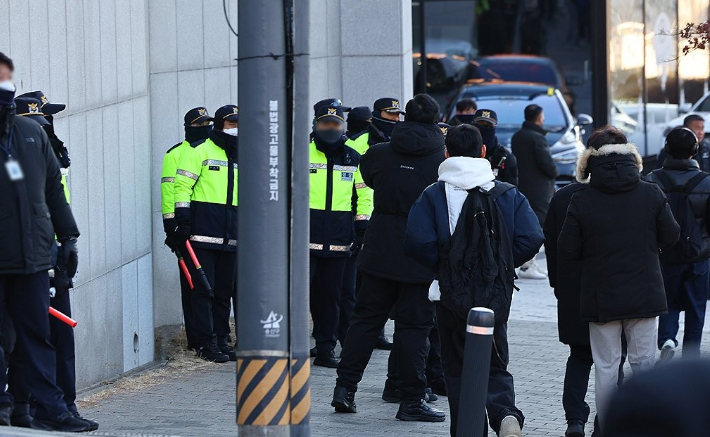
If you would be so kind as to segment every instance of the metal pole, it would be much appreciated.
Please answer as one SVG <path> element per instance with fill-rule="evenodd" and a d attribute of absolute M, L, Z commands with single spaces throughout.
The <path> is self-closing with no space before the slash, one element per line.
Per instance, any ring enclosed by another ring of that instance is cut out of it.
<path fill-rule="evenodd" d="M 485 421 L 485 413 L 491 358 L 494 327 L 494 312 L 487 308 L 476 307 L 470 310 L 468 316 L 464 352 L 463 370 L 461 384 L 461 390 L 457 430 L 457 437 L 467 437 L 481 435 L 486 428 Z"/>
<path fill-rule="evenodd" d="M 426 0 L 421 0 L 419 3 L 419 17 L 420 27 L 419 31 L 421 55 L 420 56 L 420 82 L 419 86 L 420 88 L 419 93 L 428 93 L 428 78 L 427 63 L 426 40 L 425 13 Z"/>
<path fill-rule="evenodd" d="M 290 328 L 291 342 L 291 417 L 290 437 L 310 437 L 310 407 L 311 403 L 309 341 L 308 325 L 309 311 L 308 307 L 309 297 L 309 175 L 308 171 L 309 157 L 309 134 L 311 130 L 311 111 L 309 95 L 309 58 L 308 54 L 309 36 L 309 12 L 310 0 L 295 1 L 293 26 L 294 32 L 294 88 L 293 145 L 291 157 L 291 228 L 290 275 L 291 324 Z"/>
<path fill-rule="evenodd" d="M 607 39 L 608 29 L 608 0 L 591 1 L 591 21 L 590 26 L 592 65 L 592 112 L 595 128 L 601 127 L 609 123 L 609 113 L 610 109 L 608 80 L 609 82 L 608 43 Z"/>
<path fill-rule="evenodd" d="M 238 87 L 240 99 L 238 252 L 237 332 L 238 342 L 236 410 L 239 436 L 288 437 L 290 417 L 289 296 L 289 227 L 290 141 L 288 120 L 291 110 L 287 98 L 285 9 L 283 0 L 263 0 L 256 2 L 238 2 L 239 37 L 238 41 L 239 63 Z"/>

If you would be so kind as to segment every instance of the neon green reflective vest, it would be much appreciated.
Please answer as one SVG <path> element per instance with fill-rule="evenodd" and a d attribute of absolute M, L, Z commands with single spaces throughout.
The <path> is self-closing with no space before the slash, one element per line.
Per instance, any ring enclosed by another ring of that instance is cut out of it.
<path fill-rule="evenodd" d="M 235 159 L 229 157 L 224 149 L 215 143 L 224 141 L 211 133 L 210 138 L 202 142 L 197 142 L 184 149 L 180 155 L 174 181 L 173 193 L 176 224 L 188 224 L 192 227 L 190 239 L 194 247 L 231 251 L 236 251 L 237 239 L 238 173 L 238 165 Z"/>
<path fill-rule="evenodd" d="M 365 132 L 358 136 L 354 139 L 349 139 L 346 141 L 346 145 L 352 148 L 357 151 L 360 155 L 364 155 L 369 148 L 368 139 L 369 141 L 369 132 L 365 131 Z"/>
<path fill-rule="evenodd" d="M 328 156 L 318 149 L 315 142 L 310 142 L 310 194 L 309 198 L 310 210 L 310 249 L 312 254 L 325 257 L 349 256 L 355 237 L 356 228 L 363 231 L 366 227 L 373 209 L 373 200 L 372 191 L 364 183 L 359 168 L 360 154 L 348 146 L 344 146 L 342 152 Z"/>
<path fill-rule="evenodd" d="M 173 196 L 173 187 L 175 176 L 177 169 L 180 155 L 185 149 L 191 146 L 186 140 L 181 143 L 179 143 L 169 149 L 163 159 L 163 163 L 161 175 L 161 208 L 164 221 L 165 220 L 174 218 L 174 206 L 175 202 Z"/>

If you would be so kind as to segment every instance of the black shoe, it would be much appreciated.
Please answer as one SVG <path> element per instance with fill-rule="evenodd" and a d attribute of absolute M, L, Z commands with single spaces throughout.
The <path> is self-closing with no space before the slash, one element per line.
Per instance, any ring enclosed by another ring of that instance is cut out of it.
<path fill-rule="evenodd" d="M 82 420 L 90 425 L 91 429 L 89 430 L 93 431 L 98 430 L 99 426 L 98 422 L 82 417 L 78 411 L 74 412 L 71 412 L 75 418 Z"/>
<path fill-rule="evenodd" d="M 448 396 L 447 392 L 446 383 L 444 378 L 437 378 L 429 381 L 428 386 L 431 390 L 431 392 L 437 395 L 442 396 Z"/>
<path fill-rule="evenodd" d="M 389 341 L 386 337 L 382 336 L 383 337 L 378 337 L 375 347 L 376 349 L 383 350 L 388 350 L 388 351 L 392 350 L 393 344 L 393 343 Z"/>
<path fill-rule="evenodd" d="M 565 433 L 565 437 L 584 437 L 585 433 L 585 425 L 583 421 L 579 420 L 569 420 L 568 423 L 567 429 Z"/>
<path fill-rule="evenodd" d="M 331 350 L 326 353 L 319 353 L 314 360 L 313 363 L 314 366 L 317 366 L 329 368 L 338 368 L 339 360 L 335 358 L 334 352 Z"/>
<path fill-rule="evenodd" d="M 343 413 L 356 413 L 357 411 L 356 405 L 354 400 L 355 394 L 354 392 L 349 392 L 346 387 L 339 386 L 335 386 L 334 392 L 333 399 L 330 406 L 334 407 L 336 412 Z"/>
<path fill-rule="evenodd" d="M 218 349 L 216 345 L 212 344 L 211 345 L 203 346 L 197 350 L 197 357 L 198 357 L 204 360 L 219 363 L 224 363 L 229 361 L 229 356 L 223 353 Z"/>
<path fill-rule="evenodd" d="M 221 353 L 228 356 L 230 362 L 231 361 L 236 361 L 237 357 L 235 352 L 233 348 L 227 344 L 223 344 L 225 345 L 219 345 L 218 348 Z"/>
<path fill-rule="evenodd" d="M 10 403 L 2 403 L 0 406 L 0 426 L 11 426 L 11 418 L 13 411 L 13 405 Z"/>
<path fill-rule="evenodd" d="M 310 357 L 313 358 L 317 357 L 318 352 L 316 347 L 314 347 L 310 349 Z"/>
<path fill-rule="evenodd" d="M 91 431 L 91 425 L 85 420 L 76 418 L 71 412 L 67 411 L 51 420 L 42 420 L 37 422 L 47 426 L 52 430 L 66 432 L 82 432 Z"/>
<path fill-rule="evenodd" d="M 425 401 L 428 402 L 435 402 L 438 400 L 438 396 L 435 394 L 433 392 L 431 388 L 427 387 L 425 390 Z"/>
<path fill-rule="evenodd" d="M 438 422 L 442 422 L 445 421 L 446 416 L 444 412 L 430 407 L 423 398 L 422 400 L 416 401 L 403 400 L 395 417 L 399 420 L 408 421 Z"/>

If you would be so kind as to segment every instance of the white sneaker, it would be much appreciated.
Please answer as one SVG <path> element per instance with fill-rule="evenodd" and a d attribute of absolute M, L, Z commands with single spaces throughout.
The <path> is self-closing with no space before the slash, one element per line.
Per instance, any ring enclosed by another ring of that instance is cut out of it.
<path fill-rule="evenodd" d="M 668 338 L 664 343 L 661 349 L 661 353 L 660 360 L 661 361 L 669 360 L 673 358 L 675 353 L 676 345 L 674 341 Z"/>
<path fill-rule="evenodd" d="M 540 280 L 547 279 L 547 275 L 541 272 L 534 267 L 522 267 L 518 269 L 518 277 L 521 279 L 529 279 Z"/>
<path fill-rule="evenodd" d="M 522 433 L 520 425 L 516 417 L 512 416 L 506 416 L 503 420 L 500 428 L 499 437 L 522 437 Z"/>

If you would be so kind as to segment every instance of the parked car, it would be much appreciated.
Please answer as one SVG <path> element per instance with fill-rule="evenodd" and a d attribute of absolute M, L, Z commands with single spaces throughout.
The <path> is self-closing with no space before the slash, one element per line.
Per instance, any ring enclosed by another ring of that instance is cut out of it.
<path fill-rule="evenodd" d="M 566 79 L 561 73 L 555 61 L 547 57 L 527 55 L 495 55 L 482 57 L 471 63 L 468 76 L 470 81 L 486 81 L 499 80 L 511 82 L 531 82 L 543 84 L 559 90 L 572 114 L 575 114 L 574 95 L 568 88 Z"/>
<path fill-rule="evenodd" d="M 490 109 L 495 111 L 498 117 L 497 136 L 500 144 L 511 150 L 510 141 L 514 133 L 521 128 L 524 117 L 524 108 L 532 103 L 542 107 L 545 115 L 545 128 L 548 132 L 546 138 L 550 145 L 553 158 L 557 164 L 559 176 L 557 182 L 558 187 L 566 185 L 574 180 L 577 158 L 585 148 L 581 140 L 584 126 L 593 124 L 590 115 L 580 114 L 575 121 L 560 91 L 554 88 L 538 84 L 519 82 L 484 82 L 479 84 L 468 84 L 463 86 L 447 111 L 447 120 L 455 116 L 455 104 L 462 99 L 471 98 L 477 101 L 479 109 Z"/>

